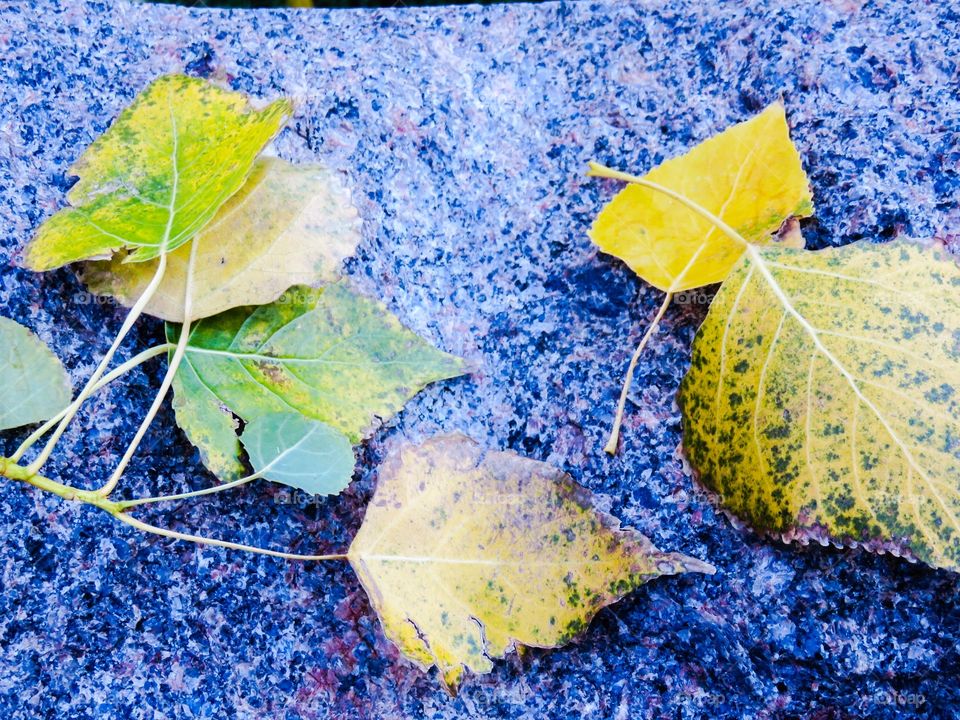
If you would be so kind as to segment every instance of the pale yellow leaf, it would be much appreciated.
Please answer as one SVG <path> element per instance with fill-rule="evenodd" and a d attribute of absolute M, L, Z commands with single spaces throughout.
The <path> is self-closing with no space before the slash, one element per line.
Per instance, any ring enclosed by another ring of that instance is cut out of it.
<path fill-rule="evenodd" d="M 234 307 L 271 303 L 292 285 L 316 285 L 337 279 L 343 259 L 352 254 L 360 239 L 360 220 L 349 193 L 336 174 L 318 165 L 294 165 L 275 158 L 258 159 L 246 184 L 223 206 L 213 221 L 190 242 L 199 244 L 195 263 L 191 319 L 205 318 Z M 123 305 L 132 306 L 143 293 L 156 271 L 157 260 L 134 263 L 124 262 L 126 256 L 117 253 L 110 261 L 85 263 L 82 277 L 93 292 L 116 297 Z M 168 255 L 168 268 L 159 288 L 147 306 L 146 313 L 168 320 L 182 323 L 187 265 L 192 243 L 187 243 Z"/>

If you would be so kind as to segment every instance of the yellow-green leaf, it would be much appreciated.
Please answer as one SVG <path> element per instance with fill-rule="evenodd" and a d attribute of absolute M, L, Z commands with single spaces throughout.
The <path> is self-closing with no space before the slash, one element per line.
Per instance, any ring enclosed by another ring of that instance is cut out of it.
<path fill-rule="evenodd" d="M 293 165 L 272 157 L 257 160 L 245 185 L 223 205 L 218 214 L 194 239 L 170 254 L 163 281 L 144 311 L 168 321 L 182 322 L 187 268 L 192 243 L 199 244 L 193 273 L 192 320 L 210 316 L 235 307 L 270 303 L 295 284 L 316 285 L 337 279 L 342 261 L 353 253 L 360 239 L 360 218 L 350 199 L 350 193 L 334 173 L 318 165 Z M 156 272 L 157 260 L 130 264 L 120 252 L 109 261 L 86 263 L 82 277 L 93 292 L 116 297 L 123 304 L 131 307 L 143 293 Z"/>
<path fill-rule="evenodd" d="M 199 79 L 173 75 L 159 78 L 143 91 L 104 134 L 89 147 L 70 170 L 80 178 L 67 195 L 70 205 L 44 223 L 25 252 L 26 265 L 35 270 L 46 270 L 84 259 L 109 257 L 118 248 L 135 249 L 127 261 L 145 261 L 184 245 L 213 218 L 219 207 L 242 186 L 257 155 L 286 122 L 292 110 L 288 100 L 279 100 L 258 111 L 251 108 L 245 95 L 227 91 Z"/>
<path fill-rule="evenodd" d="M 49 419 L 63 409 L 71 400 L 71 387 L 68 374 L 55 354 L 31 331 L 12 320 L 0 316 L 0 430 L 12 428 Z"/>
<path fill-rule="evenodd" d="M 876 245 L 863 243 L 815 252 L 770 248 L 753 249 L 722 286 L 695 341 L 691 368 L 681 387 L 685 449 L 706 486 L 718 493 L 727 508 L 760 530 L 796 538 L 863 544 L 869 548 L 910 554 L 931 565 L 960 570 L 960 267 L 942 253 L 903 242 Z"/>
<path fill-rule="evenodd" d="M 436 665 L 446 686 L 455 693 L 465 671 L 490 672 L 492 661 L 518 646 L 550 648 L 564 644 L 585 629 L 596 612 L 654 577 L 687 572 L 713 572 L 712 566 L 679 554 L 659 552 L 644 536 L 594 508 L 591 494 L 558 469 L 508 452 L 485 451 L 463 435 L 447 435 L 392 453 L 381 466 L 377 489 L 348 555 L 389 637 L 406 656 L 424 669 Z"/>
<path fill-rule="evenodd" d="M 643 179 L 661 185 L 697 203 L 738 231 L 748 242 L 763 245 L 771 243 L 776 232 L 789 217 L 812 215 L 812 194 L 798 154 L 791 141 L 782 104 L 774 103 L 753 119 L 740 123 L 701 143 L 685 155 L 666 161 L 649 172 Z M 589 235 L 602 251 L 617 256 L 646 281 L 664 291 L 677 292 L 722 281 L 744 252 L 743 245 L 721 233 L 714 224 L 665 194 L 637 184 L 629 184 L 600 212 Z"/>
<path fill-rule="evenodd" d="M 269 306 L 236 308 L 193 325 L 186 351 L 174 381 L 174 407 L 178 424 L 201 452 L 202 460 L 211 471 L 226 480 L 244 473 L 233 414 L 248 422 L 269 413 L 294 412 L 330 425 L 356 443 L 369 435 L 380 420 L 389 419 L 427 383 L 463 374 L 463 361 L 436 349 L 407 329 L 381 304 L 355 293 L 343 280 L 320 290 L 297 286 Z M 179 326 L 167 325 L 168 340 L 177 341 Z"/>

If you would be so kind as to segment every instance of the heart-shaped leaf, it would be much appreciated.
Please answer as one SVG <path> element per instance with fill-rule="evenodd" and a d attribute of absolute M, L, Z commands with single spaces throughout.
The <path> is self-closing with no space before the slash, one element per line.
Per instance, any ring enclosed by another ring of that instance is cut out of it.
<path fill-rule="evenodd" d="M 782 104 L 774 103 L 753 119 L 740 123 L 701 143 L 685 155 L 664 162 L 642 177 L 693 201 L 737 230 L 749 242 L 762 245 L 771 243 L 776 232 L 789 217 L 809 216 L 813 210 L 809 183 L 790 137 Z M 664 193 L 638 184 L 629 184 L 599 214 L 589 235 L 598 248 L 619 258 L 646 281 L 666 292 L 677 292 L 722 281 L 744 252 L 743 245 L 722 234 L 714 223 Z"/>
<path fill-rule="evenodd" d="M 292 105 L 281 99 L 260 110 L 252 110 L 245 95 L 223 90 L 203 80 L 171 74 L 154 81 L 84 153 L 69 171 L 80 178 L 67 195 L 71 205 L 45 222 L 26 251 L 26 265 L 35 270 L 46 270 L 84 259 L 109 257 L 118 248 L 136 249 L 127 261 L 145 261 L 184 245 L 215 216 L 221 205 L 244 184 L 255 157 L 288 120 Z"/>
<path fill-rule="evenodd" d="M 350 440 L 341 432 L 324 423 L 293 412 L 261 414 L 247 424 L 241 437 L 252 467 L 260 477 L 319 495 L 331 495 L 339 493 L 348 485 L 352 477 L 355 460 Z"/>
<path fill-rule="evenodd" d="M 863 544 L 870 548 L 911 554 L 932 565 L 959 570 L 960 562 L 960 267 L 940 253 L 903 242 L 875 245 L 864 242 L 816 252 L 771 248 L 754 248 L 723 284 L 694 343 L 692 365 L 681 387 L 685 448 L 705 485 L 719 494 L 725 506 L 760 530 L 795 538 Z"/>
<path fill-rule="evenodd" d="M 200 451 L 204 464 L 221 478 L 233 478 L 243 473 L 233 414 L 250 423 L 263 414 L 293 411 L 333 426 L 356 444 L 371 432 L 378 418 L 384 421 L 400 410 L 404 403 L 428 383 L 463 374 L 463 361 L 434 348 L 402 326 L 383 305 L 357 294 L 342 281 L 319 290 L 296 286 L 271 305 L 234 309 L 195 324 L 174 383 L 176 420 Z M 179 326 L 167 324 L 169 341 L 176 342 Z"/>
<path fill-rule="evenodd" d="M 347 555 L 379 616 L 386 633 L 404 655 L 426 669 L 436 664 L 448 689 L 455 693 L 466 668 L 480 674 L 492 670 L 492 659 L 500 658 L 517 645 L 547 648 L 563 645 L 585 629 L 596 612 L 656 576 L 692 572 L 714 572 L 711 565 L 676 553 L 662 553 L 637 531 L 620 527 L 616 519 L 594 508 L 591 494 L 565 474 L 548 465 L 507 452 L 485 451 L 463 435 L 448 435 L 388 455 L 380 470 L 376 493 Z"/>
<path fill-rule="evenodd" d="M 54 353 L 32 332 L 12 320 L 0 316 L 0 430 L 17 427 L 49 419 L 63 409 L 71 401 L 71 386 L 68 374 Z"/>
<path fill-rule="evenodd" d="M 192 319 L 211 316 L 234 307 L 270 303 L 292 285 L 315 285 L 336 280 L 342 260 L 352 254 L 360 239 L 360 220 L 349 193 L 334 173 L 317 165 L 293 165 L 274 158 L 258 159 L 246 183 L 220 210 L 216 217 L 189 243 L 170 253 L 165 277 L 144 312 L 175 322 L 182 322 L 188 260 L 193 242 L 199 244 L 193 272 Z M 156 272 L 157 261 L 128 264 L 126 255 L 119 253 L 109 261 L 87 263 L 83 272 L 84 280 L 93 292 L 117 297 L 123 304 L 131 307 L 144 292 Z"/>

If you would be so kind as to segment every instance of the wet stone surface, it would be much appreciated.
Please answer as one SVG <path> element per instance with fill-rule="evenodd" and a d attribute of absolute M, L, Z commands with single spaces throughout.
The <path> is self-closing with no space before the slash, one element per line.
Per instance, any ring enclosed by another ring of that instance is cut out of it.
<path fill-rule="evenodd" d="M 0 713 L 4 718 L 400 718 L 519 717 L 672 718 L 949 718 L 960 700 L 960 602 L 955 575 L 860 551 L 781 545 L 735 527 L 700 492 L 679 454 L 680 418 L 673 399 L 706 307 L 697 295 L 671 309 L 637 374 L 625 426 L 625 452 L 612 459 L 601 452 L 622 373 L 659 295 L 610 257 L 598 256 L 585 235 L 592 217 L 617 186 L 583 176 L 587 159 L 641 171 L 782 97 L 813 187 L 818 213 L 804 230 L 813 247 L 906 235 L 960 244 L 960 66 L 960 7 L 955 3 L 766 2 L 576 3 L 384 10 L 227 12 L 74 0 L 5 0 L 0 7 L 0 302 L 3 314 L 29 326 L 58 351 L 79 386 L 122 322 L 123 310 L 88 296 L 69 269 L 37 275 L 18 267 L 18 253 L 41 222 L 65 203 L 69 165 L 151 78 L 186 71 L 265 98 L 287 93 L 297 99 L 296 119 L 277 141 L 277 153 L 293 161 L 319 160 L 344 173 L 364 221 L 364 241 L 347 270 L 358 289 L 383 299 L 414 331 L 477 365 L 474 375 L 430 387 L 362 448 L 359 476 L 343 497 L 316 501 L 264 483 L 146 515 L 169 527 L 300 552 L 343 550 L 362 519 L 383 455 L 401 442 L 451 430 L 558 465 L 605 499 L 607 509 L 660 545 L 711 561 L 718 574 L 655 581 L 599 615 L 583 638 L 560 651 L 532 651 L 470 681 L 454 701 L 427 675 L 397 657 L 347 564 L 299 564 L 142 536 L 101 514 L 5 482 L 0 487 Z M 69 432 L 49 471 L 88 486 L 100 484 L 133 434 L 163 370 L 154 362 L 98 396 Z M 166 407 L 121 486 L 123 496 L 203 487 L 211 482 Z M 161 324 L 147 319 L 123 348 L 123 358 L 161 340 Z M 0 451 L 11 453 L 24 433 L 0 434 Z"/>

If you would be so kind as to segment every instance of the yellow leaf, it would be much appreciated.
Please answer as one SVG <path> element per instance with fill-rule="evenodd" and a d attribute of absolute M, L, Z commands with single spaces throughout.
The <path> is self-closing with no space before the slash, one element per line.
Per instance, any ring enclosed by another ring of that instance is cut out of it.
<path fill-rule="evenodd" d="M 653 577 L 686 572 L 714 572 L 712 566 L 676 553 L 660 553 L 645 536 L 631 529 L 621 529 L 616 519 L 592 508 L 592 495 L 553 467 L 509 452 L 485 451 L 464 435 L 447 435 L 405 448 L 387 458 L 380 470 L 378 488 L 348 555 L 382 622 L 385 631 L 405 655 L 426 670 L 436 664 L 448 689 L 455 693 L 466 669 L 482 674 L 492 669 L 491 659 L 501 658 L 517 644 L 545 648 L 561 646 L 585 629 L 595 613 Z"/>
<path fill-rule="evenodd" d="M 292 109 L 288 100 L 279 100 L 259 110 L 250 107 L 247 96 L 221 89 L 201 79 L 172 75 L 156 79 L 83 154 L 69 171 L 80 178 L 67 195 L 71 205 L 44 222 L 25 253 L 26 264 L 33 270 L 46 270 L 84 259 L 109 257 L 118 248 L 136 249 L 131 260 L 146 261 L 182 246 L 210 221 L 222 204 L 242 186 L 257 155 L 286 122 Z"/>
<path fill-rule="evenodd" d="M 868 548 L 910 554 L 934 566 L 960 571 L 960 267 L 940 252 L 901 242 L 878 245 L 865 242 L 818 252 L 754 247 L 722 286 L 694 343 L 692 365 L 681 387 L 685 449 L 705 484 L 720 495 L 725 506 L 760 530 L 796 538 L 862 544 Z"/>
<path fill-rule="evenodd" d="M 292 285 L 316 285 L 337 279 L 342 260 L 352 254 L 360 239 L 360 219 L 347 190 L 333 172 L 317 165 L 293 165 L 274 158 L 258 159 L 245 185 L 225 204 L 212 222 L 191 241 L 199 245 L 193 273 L 192 319 L 206 318 L 234 307 L 271 303 Z M 111 261 L 86 263 L 82 277 L 93 292 L 117 297 L 125 306 L 133 306 L 155 275 L 158 260 L 131 264 L 119 253 Z M 170 321 L 183 322 L 186 273 L 192 243 L 185 244 L 169 255 L 166 275 L 144 312 Z"/>
<path fill-rule="evenodd" d="M 782 104 L 774 103 L 753 119 L 734 126 L 695 147 L 685 155 L 664 162 L 642 178 L 688 198 L 733 227 L 750 243 L 768 245 L 783 222 L 792 216 L 802 217 L 812 214 L 812 194 L 798 154 L 791 141 Z M 630 183 L 600 212 L 589 235 L 602 251 L 617 256 L 646 281 L 666 292 L 677 292 L 722 281 L 743 254 L 744 246 L 717 230 L 716 225 L 660 191 Z M 594 174 L 625 179 L 626 175 L 595 169 Z"/>

